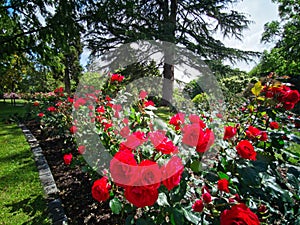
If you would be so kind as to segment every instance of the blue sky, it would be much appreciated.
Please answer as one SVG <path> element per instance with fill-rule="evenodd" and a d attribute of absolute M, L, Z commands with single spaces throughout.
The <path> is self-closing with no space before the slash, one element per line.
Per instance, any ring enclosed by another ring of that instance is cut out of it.
<path fill-rule="evenodd" d="M 260 43 L 261 36 L 263 32 L 265 23 L 278 19 L 277 5 L 270 0 L 243 0 L 235 5 L 235 8 L 237 11 L 245 13 L 248 18 L 254 22 L 249 26 L 249 29 L 243 32 L 243 37 L 242 41 L 237 40 L 233 38 L 224 40 L 224 44 L 227 46 L 245 50 L 257 51 L 261 52 L 266 49 L 273 47 L 272 44 L 264 44 Z M 250 71 L 256 63 L 247 64 L 245 63 L 239 63 L 233 66 L 242 69 L 240 70 Z M 86 65 L 88 56 L 89 56 L 89 51 L 85 50 L 81 56 L 81 63 L 84 67 Z"/>
<path fill-rule="evenodd" d="M 277 5 L 270 0 L 244 0 L 237 4 L 236 5 L 236 9 L 240 12 L 246 13 L 249 19 L 253 21 L 253 23 L 249 25 L 249 29 L 243 32 L 243 36 L 242 42 L 234 39 L 228 39 L 224 40 L 225 44 L 231 47 L 238 48 L 244 50 L 258 51 L 261 52 L 266 49 L 270 50 L 269 49 L 273 47 L 273 44 L 264 44 L 260 43 L 261 36 L 264 30 L 264 24 L 273 20 L 278 20 L 278 9 Z M 248 71 L 256 64 L 254 62 L 249 65 L 245 63 L 240 63 L 235 66 L 243 70 Z"/>

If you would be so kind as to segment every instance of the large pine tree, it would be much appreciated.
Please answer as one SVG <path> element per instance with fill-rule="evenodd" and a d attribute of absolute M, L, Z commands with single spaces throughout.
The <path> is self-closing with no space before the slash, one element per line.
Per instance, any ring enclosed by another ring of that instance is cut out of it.
<path fill-rule="evenodd" d="M 238 0 L 135 0 L 115 0 L 117 1 L 106 0 L 98 1 L 92 0 L 87 2 L 86 14 L 88 30 L 85 35 L 85 40 L 92 51 L 92 55 L 98 55 L 121 44 L 133 42 L 139 40 L 160 40 L 182 45 L 191 51 L 199 55 L 204 60 L 248 60 L 252 52 L 245 52 L 240 50 L 227 47 L 219 40 L 214 37 L 215 32 L 221 32 L 226 37 L 232 37 L 240 39 L 242 31 L 247 28 L 250 22 L 244 15 L 232 9 L 233 4 Z M 163 77 L 172 81 L 174 80 L 174 65 L 170 65 L 166 63 L 164 65 Z M 165 100 L 171 101 L 169 93 L 165 95 Z M 170 88 L 170 84 L 163 90 Z"/>

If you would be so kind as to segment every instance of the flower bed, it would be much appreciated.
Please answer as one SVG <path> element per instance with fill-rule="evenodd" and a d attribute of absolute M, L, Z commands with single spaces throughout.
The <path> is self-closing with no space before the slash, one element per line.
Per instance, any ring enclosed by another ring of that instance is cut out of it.
<path fill-rule="evenodd" d="M 103 83 L 101 90 L 91 86 L 85 86 L 73 97 L 65 96 L 62 88 L 56 90 L 52 93 L 36 96 L 37 100 L 33 102 L 34 113 L 40 118 L 43 135 L 51 138 L 43 148 L 49 151 L 47 160 L 57 172 L 55 176 L 68 214 L 72 222 L 93 223 L 109 218 L 106 222 L 114 224 L 231 224 L 238 221 L 247 224 L 297 224 L 299 220 L 299 183 L 300 175 L 297 167 L 290 165 L 299 163 L 299 157 L 288 153 L 289 137 L 296 129 L 298 119 L 290 111 L 300 99 L 299 93 L 276 81 L 270 75 L 264 84 L 257 82 L 251 91 L 253 96 L 242 106 L 228 106 L 228 112 L 199 111 L 195 112 L 176 112 L 166 121 L 158 120 L 156 114 L 158 110 L 155 99 L 148 99 L 148 91 L 138 89 L 133 102 L 127 102 L 125 89 L 122 84 L 124 77 L 119 74 L 114 74 Z M 117 93 L 125 98 L 117 99 Z M 79 204 L 75 207 L 74 200 Z"/>

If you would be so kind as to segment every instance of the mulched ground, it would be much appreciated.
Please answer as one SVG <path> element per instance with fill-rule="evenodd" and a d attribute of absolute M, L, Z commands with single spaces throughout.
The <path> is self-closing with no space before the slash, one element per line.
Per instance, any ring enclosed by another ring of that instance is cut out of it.
<path fill-rule="evenodd" d="M 26 125 L 38 140 L 54 177 L 57 187 L 59 190 L 59 195 L 62 201 L 65 212 L 68 218 L 68 224 L 99 224 L 118 225 L 125 224 L 125 221 L 119 216 L 111 214 L 110 207 L 109 209 L 108 201 L 104 203 L 99 203 L 94 200 L 91 195 L 92 180 L 87 173 L 83 173 L 79 167 L 71 168 L 64 164 L 61 150 L 63 147 L 63 140 L 59 138 L 52 138 L 42 134 L 39 124 L 33 121 L 29 121 Z"/>

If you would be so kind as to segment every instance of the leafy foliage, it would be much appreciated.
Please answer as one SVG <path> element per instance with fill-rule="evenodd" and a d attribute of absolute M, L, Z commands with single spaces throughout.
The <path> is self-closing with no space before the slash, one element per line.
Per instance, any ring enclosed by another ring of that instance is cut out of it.
<path fill-rule="evenodd" d="M 288 81 L 292 83 L 298 88 L 299 84 L 298 76 L 300 72 L 300 63 L 299 59 L 300 45 L 299 34 L 300 22 L 299 9 L 300 5 L 299 1 L 295 0 L 274 0 L 273 2 L 278 3 L 278 8 L 280 19 L 279 21 L 272 21 L 266 24 L 265 25 L 265 30 L 262 36 L 261 42 L 267 42 L 274 43 L 275 47 L 269 52 L 265 51 L 258 66 L 253 69 L 250 74 L 261 76 L 267 76 L 270 72 L 274 72 L 282 76 L 289 76 L 292 78 Z"/>
<path fill-rule="evenodd" d="M 291 142 L 290 135 L 295 132 L 295 114 L 288 111 L 293 105 L 287 103 L 297 103 L 300 99 L 300 94 L 275 80 L 272 73 L 265 81 L 256 82 L 251 89 L 249 99 L 242 105 L 238 102 L 227 102 L 228 111 L 215 114 L 200 106 L 197 114 L 187 115 L 180 113 L 171 116 L 168 124 L 157 121 L 156 108 L 153 103 L 149 105 L 146 91 L 133 90 L 129 95 L 124 88 L 126 78 L 118 74 L 114 74 L 102 84 L 102 89 L 98 90 L 91 86 L 85 86 L 82 93 L 73 100 L 67 97 L 61 88 L 55 90 L 54 94 L 43 96 L 34 109 L 38 111 L 44 110 L 40 122 L 63 136 L 68 141 L 69 149 L 63 149 L 64 153 L 72 153 L 74 158 L 66 163 L 71 169 L 76 164 L 83 166 L 84 171 L 89 172 L 95 181 L 94 184 L 104 178 L 109 180 L 109 184 L 95 189 L 99 196 L 93 195 L 96 201 L 108 200 L 112 212 L 123 217 L 127 224 L 224 224 L 224 211 L 244 207 L 247 213 L 242 220 L 250 214 L 262 224 L 297 224 L 299 213 L 299 185 L 300 173 L 297 164 L 300 159 L 296 154 L 290 154 L 287 150 Z M 149 168 L 146 177 L 151 180 L 164 170 L 166 160 L 176 157 L 185 164 L 178 177 L 167 181 L 163 179 L 147 185 L 137 186 L 116 182 L 126 178 L 133 182 L 145 182 L 144 177 L 137 174 L 131 177 L 130 168 L 126 169 L 126 176 L 116 177 L 112 165 L 115 159 L 123 160 L 126 159 L 125 164 L 133 161 L 134 167 L 140 168 L 145 161 L 154 165 L 156 174 Z M 87 167 L 82 157 L 91 154 L 98 159 Z M 76 118 L 76 126 L 71 126 L 70 109 L 72 101 Z M 222 138 L 213 138 L 214 144 L 203 134 L 213 129 L 215 137 L 220 134 Z M 196 132 L 193 127 L 204 127 L 196 143 L 193 138 Z M 105 169 L 104 176 L 99 180 L 96 171 L 100 171 L 110 164 L 109 170 Z M 96 132 L 96 139 L 91 141 L 88 137 L 91 132 Z M 97 149 L 99 140 L 105 149 L 103 153 Z M 128 96 L 137 95 L 135 100 L 128 104 Z M 218 127 L 219 122 L 225 125 L 224 134 Z M 75 147 L 74 141 L 80 141 L 81 146 Z M 112 154 L 111 162 L 104 154 Z M 95 121 L 95 127 L 91 126 L 89 120 Z M 113 99 L 117 92 L 120 99 Z M 162 129 L 163 133 L 152 134 Z M 71 133 L 75 134 L 77 139 L 72 138 Z M 203 143 L 207 143 L 208 147 L 203 147 Z M 131 194 L 140 200 L 131 198 Z M 155 141 L 160 142 L 156 146 Z M 157 194 L 153 195 L 153 189 Z M 106 197 L 102 198 L 102 192 Z M 97 106 L 93 106 L 93 101 Z M 163 135 L 163 140 L 159 141 Z"/>

